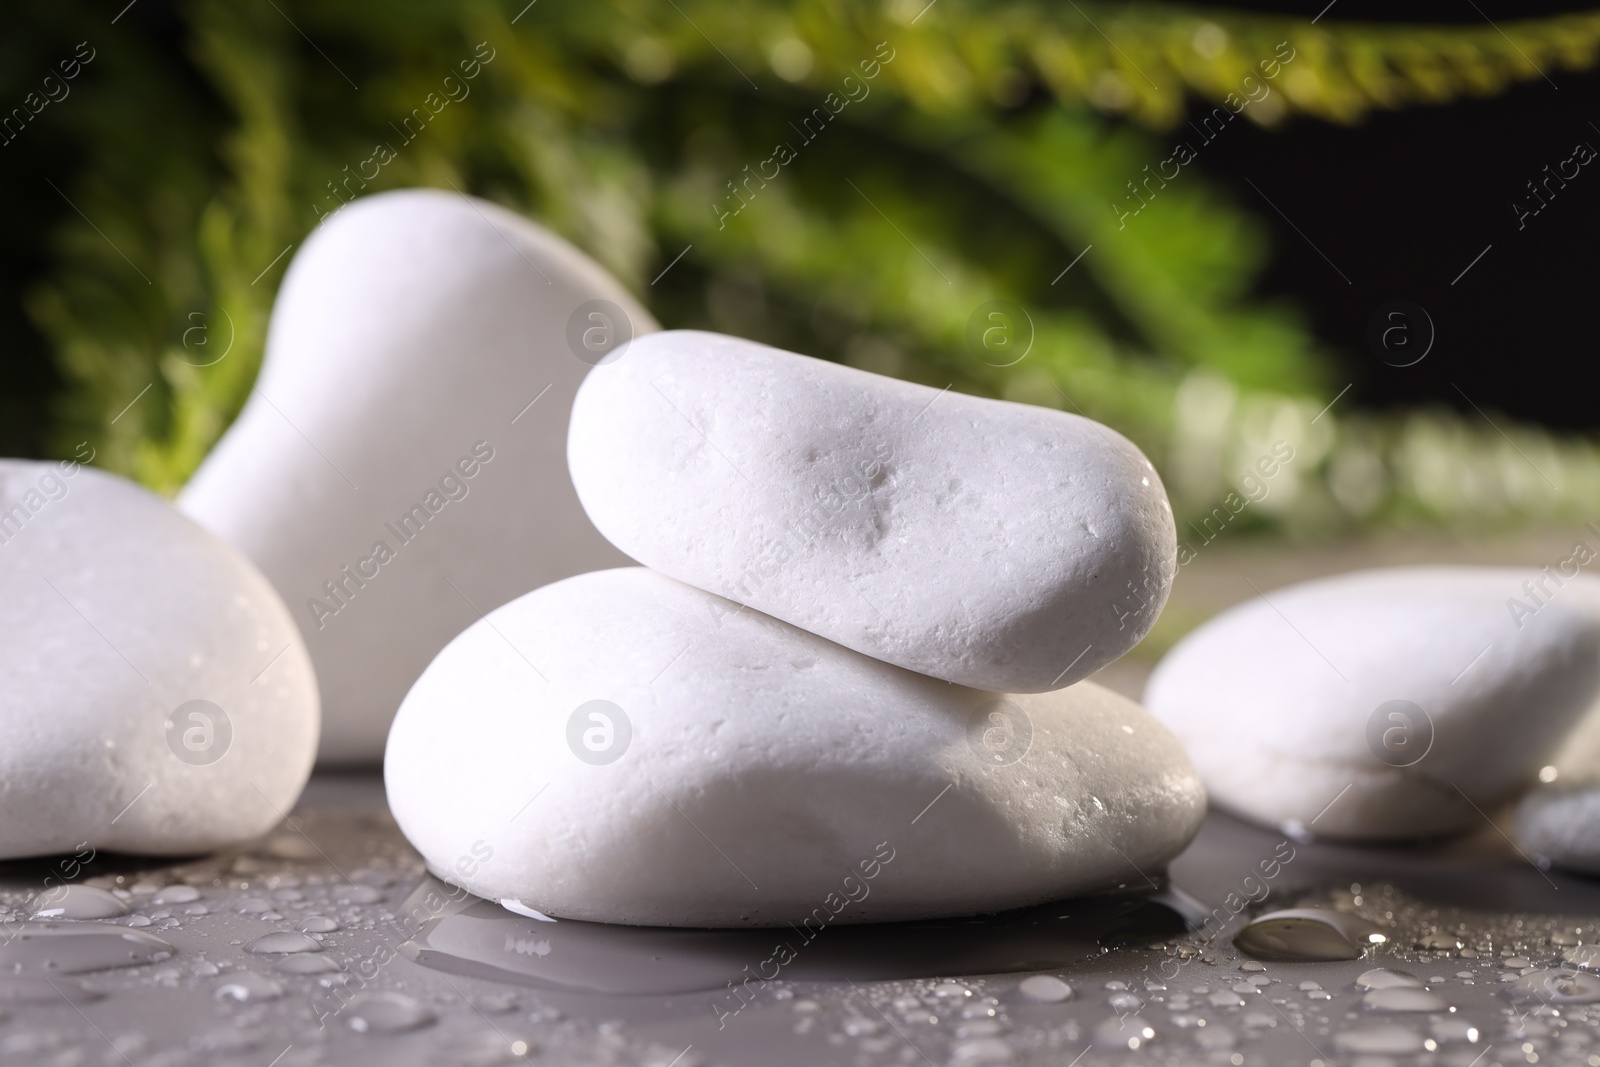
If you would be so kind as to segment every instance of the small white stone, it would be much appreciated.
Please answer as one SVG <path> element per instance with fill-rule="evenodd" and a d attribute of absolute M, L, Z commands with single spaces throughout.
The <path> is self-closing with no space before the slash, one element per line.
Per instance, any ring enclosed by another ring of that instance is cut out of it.
<path fill-rule="evenodd" d="M 830 924 L 961 915 L 1012 908 L 1142 881 L 1180 851 L 1197 829 L 1205 799 L 1177 741 L 1135 704 L 1089 682 L 1050 694 L 1001 697 L 912 674 L 640 567 L 587 574 L 542 588 L 492 612 L 446 647 L 407 696 L 390 735 L 385 770 L 389 801 L 400 827 L 438 875 L 490 900 L 514 899 L 549 916 L 632 924 L 724 927 L 786 924 L 824 915 Z"/>
<path fill-rule="evenodd" d="M 1497 568 L 1419 567 L 1358 572 L 1275 590 L 1228 611 L 1180 641 L 1150 676 L 1145 705 L 1184 740 L 1217 805 L 1260 822 L 1318 835 L 1382 841 L 1463 830 L 1483 824 L 1483 812 L 1530 784 L 1600 689 L 1600 580 L 1584 575 L 1557 582 L 1539 572 Z"/>
<path fill-rule="evenodd" d="M 324 761 L 378 761 L 391 718 L 411 683 L 447 641 L 484 612 L 532 588 L 579 572 L 627 562 L 595 532 L 579 505 L 565 468 L 567 418 L 573 395 L 595 356 L 580 359 L 568 338 L 615 338 L 656 329 L 651 317 L 595 263 L 553 234 L 496 205 L 447 192 L 412 190 L 364 197 L 337 212 L 297 250 L 274 306 L 261 373 L 245 408 L 178 499 L 182 510 L 241 548 L 279 590 L 304 635 L 319 675 L 325 719 L 319 758 Z M 584 308 L 597 299 L 612 309 Z"/>
<path fill-rule="evenodd" d="M 70 852 L 55 876 L 71 878 L 98 850 L 167 855 L 207 851 L 258 835 L 278 823 L 296 801 L 309 775 L 318 732 L 318 697 L 308 653 L 280 597 L 242 554 L 139 486 L 79 464 L 0 460 L 0 630 L 5 642 L 0 679 L 0 859 Z"/>
<path fill-rule="evenodd" d="M 1134 445 L 1111 429 L 1073 414 L 928 388 L 730 337 L 675 330 L 641 338 L 588 377 L 574 402 L 568 459 L 582 504 L 604 536 L 641 563 L 884 661 L 962 685 L 1015 692 L 1046 692 L 1085 678 L 1135 645 L 1158 616 L 1176 568 L 1173 517 L 1157 473 Z"/>
<path fill-rule="evenodd" d="M 1600 781 L 1588 780 L 1537 786 L 1518 804 L 1515 820 L 1517 833 L 1527 851 L 1561 867 L 1592 874 L 1600 874 Z"/>

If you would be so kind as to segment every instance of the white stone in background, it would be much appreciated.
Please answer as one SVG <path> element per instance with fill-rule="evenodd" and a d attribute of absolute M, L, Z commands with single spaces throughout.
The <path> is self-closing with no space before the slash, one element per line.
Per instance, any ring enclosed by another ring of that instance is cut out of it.
<path fill-rule="evenodd" d="M 1540 785 L 1522 799 L 1516 811 L 1515 823 L 1517 834 L 1526 850 L 1561 867 L 1590 874 L 1600 874 L 1600 781 L 1591 776 L 1587 781 Z"/>
<path fill-rule="evenodd" d="M 1137 705 L 1089 682 L 1050 694 L 1001 697 L 912 674 L 640 567 L 587 574 L 542 588 L 498 609 L 449 644 L 408 694 L 389 738 L 385 770 L 389 802 L 400 827 L 438 875 L 482 896 L 561 917 L 633 924 L 726 927 L 800 923 L 819 909 L 833 922 L 883 921 L 981 913 L 1133 884 L 1158 871 L 1193 837 L 1205 806 L 1200 784 L 1176 740 Z"/>
<path fill-rule="evenodd" d="M 211 850 L 267 831 L 293 806 L 309 776 L 318 736 L 317 688 L 307 650 L 276 592 L 242 554 L 145 490 L 112 475 L 69 464 L 0 461 L 0 700 L 0 859 L 69 852 L 83 848 L 150 854 L 182 854 Z"/>
<path fill-rule="evenodd" d="M 248 405 L 179 498 L 182 510 L 245 550 L 278 589 L 307 640 L 323 689 L 322 761 L 377 761 L 395 708 L 419 673 L 448 640 L 484 612 L 528 590 L 575 573 L 626 561 L 595 532 L 579 505 L 565 469 L 567 419 L 573 393 L 589 367 L 568 345 L 569 320 L 578 315 L 578 340 L 604 341 L 605 321 L 586 318 L 579 305 L 601 299 L 621 308 L 635 333 L 656 329 L 648 314 L 600 267 L 548 231 L 493 204 L 450 193 L 415 190 L 374 195 L 354 202 L 324 223 L 295 255 L 274 307 L 262 371 Z"/>
<path fill-rule="evenodd" d="M 1485 812 L 1531 782 L 1600 688 L 1600 581 L 1584 575 L 1557 581 L 1534 570 L 1463 567 L 1417 567 L 1356 572 L 1273 591 L 1221 614 L 1179 642 L 1154 671 L 1145 690 L 1145 705 L 1185 742 L 1216 805 L 1262 823 L 1336 837 L 1382 841 L 1482 827 Z"/>
<path fill-rule="evenodd" d="M 1518 835 L 1527 850 L 1564 868 L 1600 875 L 1600 705 L 1596 705 L 1580 720 L 1540 774 L 1541 782 L 1519 804 L 1515 819 Z"/>
<path fill-rule="evenodd" d="M 630 556 L 668 575 L 753 607 L 875 658 L 958 684 L 1018 692 L 1044 692 L 1084 678 L 1134 646 L 1158 616 L 1176 566 L 1172 514 L 1156 471 L 1134 445 L 1107 427 L 1060 411 L 931 389 L 717 334 L 677 330 L 640 339 L 588 378 L 575 401 L 568 453 L 580 500 L 602 533 Z"/>

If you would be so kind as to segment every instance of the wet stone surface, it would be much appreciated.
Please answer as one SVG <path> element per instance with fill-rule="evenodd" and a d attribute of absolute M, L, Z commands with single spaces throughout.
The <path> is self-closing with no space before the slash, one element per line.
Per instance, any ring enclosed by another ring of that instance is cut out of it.
<path fill-rule="evenodd" d="M 43 879 L 60 866 L 54 859 L 0 865 L 0 1064 L 156 1066 L 640 1064 L 654 1067 L 1015 1064 L 1418 1065 L 1600 1064 L 1600 884 L 1539 871 L 1516 858 L 1494 834 L 1427 850 L 1368 850 L 1297 842 L 1214 815 L 1158 894 L 1132 870 L 1127 894 L 963 922 L 731 932 L 619 929 L 516 914 L 433 881 L 388 817 L 377 776 L 317 779 L 290 825 L 225 854 L 172 862 L 97 856 L 72 876 L 71 910 L 53 915 Z M 1301 932 L 1327 957 L 1325 929 L 1373 932 L 1354 958 L 1260 959 L 1233 941 L 1248 924 L 1289 909 L 1312 921 L 1271 925 L 1265 956 L 1294 956 Z"/>

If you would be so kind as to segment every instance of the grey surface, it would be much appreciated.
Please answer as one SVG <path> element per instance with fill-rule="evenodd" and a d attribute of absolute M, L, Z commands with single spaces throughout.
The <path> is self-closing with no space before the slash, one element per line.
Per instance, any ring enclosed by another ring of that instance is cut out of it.
<path fill-rule="evenodd" d="M 1215 813 L 1172 870 L 1168 903 L 1073 901 L 1048 914 L 892 930 L 838 927 L 823 931 L 774 982 L 752 981 L 740 1000 L 721 982 L 764 958 L 747 933 L 662 932 L 543 923 L 467 899 L 421 909 L 427 875 L 388 817 L 378 776 L 318 777 L 287 826 L 241 850 L 175 863 L 100 856 L 72 880 L 125 894 L 133 915 L 79 925 L 116 929 L 138 921 L 174 946 L 171 959 L 74 975 L 46 971 L 0 978 L 0 1064 L 276 1064 L 551 1064 L 760 1065 L 1216 1063 L 1600 1064 L 1597 1006 L 1561 1000 L 1600 987 L 1562 956 L 1581 957 L 1600 920 L 1600 883 L 1544 872 L 1522 858 L 1487 820 L 1479 836 L 1438 846 L 1377 850 L 1297 843 Z M 1254 964 L 1233 950 L 1230 937 L 1255 911 L 1298 904 L 1343 908 L 1377 923 L 1390 937 L 1360 961 Z M 1377 965 L 1408 971 L 1457 1011 L 1390 1014 L 1366 1008 L 1353 979 Z M 0 928 L 0 976 L 31 959 L 11 942 L 26 902 L 60 860 L 0 864 L 0 897 L 9 909 Z M 311 915 L 334 919 L 340 929 L 313 935 L 319 951 L 265 956 L 248 950 L 261 935 L 297 931 Z M 1029 966 L 1066 978 L 1076 994 L 1064 1003 L 1035 1003 L 1017 989 Z M 1518 1004 L 1507 993 L 1521 973 L 1548 968 L 1571 974 L 1541 1000 Z M 195 902 L 158 906 L 154 890 L 179 883 L 197 888 Z M 664 974 L 692 976 L 674 993 L 647 993 Z M 1427 937 L 1462 943 L 1466 952 L 1414 948 Z M 1177 912 L 1196 924 L 1211 912 L 1212 924 L 1175 936 Z M 593 987 L 631 983 L 634 995 L 606 995 Z M 228 987 L 251 989 L 248 1000 L 231 999 Z"/>

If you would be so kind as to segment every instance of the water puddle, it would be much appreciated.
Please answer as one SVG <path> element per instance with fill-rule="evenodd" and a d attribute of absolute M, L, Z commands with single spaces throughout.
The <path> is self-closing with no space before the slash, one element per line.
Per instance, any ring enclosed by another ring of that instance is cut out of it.
<path fill-rule="evenodd" d="M 495 902 L 468 897 L 453 910 L 427 920 L 399 950 L 420 965 L 444 971 L 536 987 L 614 995 L 664 995 L 716 989 L 749 980 L 868 982 L 952 974 L 989 974 L 1051 970 L 1077 963 L 1111 948 L 1151 945 L 1181 935 L 1203 910 L 1176 890 L 1149 896 L 1094 897 L 971 919 L 841 926 L 819 930 L 785 927 L 751 930 L 715 930 L 642 927 L 531 918 L 515 914 Z M 401 908 L 404 913 L 420 907 L 425 898 L 451 894 L 449 887 L 429 878 Z"/>
<path fill-rule="evenodd" d="M 1377 926 L 1354 915 L 1332 910 L 1313 908 L 1294 908 L 1274 911 L 1260 916 L 1243 927 L 1233 938 L 1234 947 L 1255 958 L 1283 962 L 1325 962 L 1360 959 L 1373 946 L 1385 942 L 1388 938 Z"/>
<path fill-rule="evenodd" d="M 111 924 L 67 922 L 26 922 L 5 928 L 6 939 L 0 939 L 0 972 L 15 975 L 75 974 L 158 962 L 177 954 L 173 945 L 152 934 Z"/>

